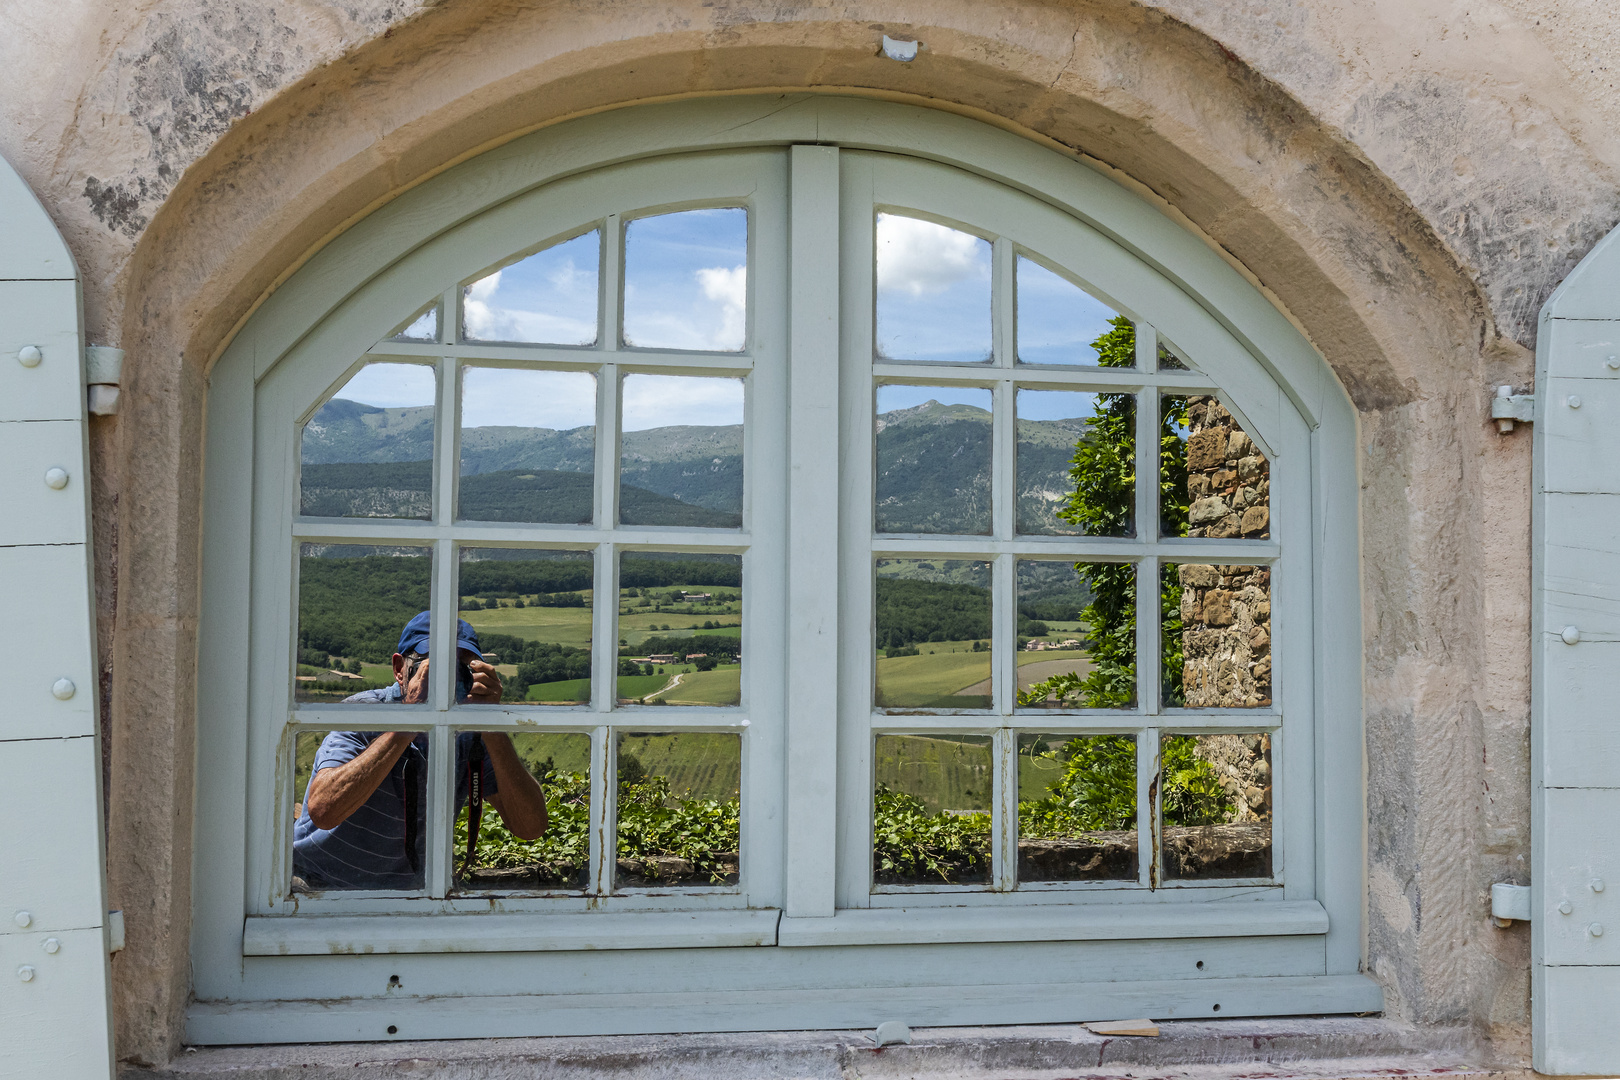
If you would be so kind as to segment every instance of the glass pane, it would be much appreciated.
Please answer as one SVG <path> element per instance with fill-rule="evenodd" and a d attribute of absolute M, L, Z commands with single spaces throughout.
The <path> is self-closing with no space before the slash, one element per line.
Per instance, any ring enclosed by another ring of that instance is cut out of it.
<path fill-rule="evenodd" d="M 991 707 L 991 595 L 989 563 L 976 560 L 879 560 L 876 565 L 876 707 L 916 709 L 982 709 Z"/>
<path fill-rule="evenodd" d="M 425 732 L 331 731 L 299 734 L 295 744 L 295 781 L 299 800 L 293 832 L 292 891 L 294 895 L 339 890 L 421 890 L 424 886 L 426 810 L 429 742 Z M 341 792 L 353 791 L 356 769 L 353 761 L 380 742 L 388 756 L 397 756 L 388 771 L 376 774 L 364 802 L 343 814 Z"/>
<path fill-rule="evenodd" d="M 737 734 L 687 732 L 672 734 L 625 734 L 620 738 L 617 754 L 617 815 L 616 888 L 737 885 L 739 878 L 739 849 L 741 742 Z"/>
<path fill-rule="evenodd" d="M 464 287 L 462 338 L 467 341 L 591 345 L 597 340 L 598 280 L 600 253 L 600 233 L 593 231 L 513 262 Z"/>
<path fill-rule="evenodd" d="M 469 808 L 465 768 L 458 770 L 457 799 L 461 808 L 455 821 L 454 852 L 458 890 L 582 890 L 588 885 L 590 820 L 589 815 L 591 741 L 586 734 L 541 732 L 481 735 L 494 785 L 485 787 L 485 797 L 496 791 L 515 820 L 510 821 L 486 802 L 481 813 L 477 844 L 469 866 L 468 853 Z M 534 832 L 533 800 L 542 797 L 545 809 L 543 834 L 526 840 L 522 834 Z M 518 800 L 502 784 L 502 773 L 518 787 Z"/>
<path fill-rule="evenodd" d="M 1178 351 L 1161 340 L 1157 347 L 1157 353 L 1158 369 L 1162 371 L 1186 371 L 1193 369 L 1183 360 Z"/>
<path fill-rule="evenodd" d="M 1130 325 L 1130 321 L 1065 278 L 1022 256 L 1016 264 L 1017 334 L 1018 361 L 1028 364 L 1096 365 L 1134 367 L 1134 337 L 1130 344 L 1130 352 L 1122 354 L 1117 328 Z"/>
<path fill-rule="evenodd" d="M 429 607 L 432 566 L 430 548 L 306 544 L 301 545 L 298 572 L 298 611 L 295 701 L 315 703 L 396 700 L 393 657 L 406 625 Z"/>
<path fill-rule="evenodd" d="M 1134 735 L 1079 736 L 1062 734 L 1023 734 L 1018 737 L 1019 830 L 1018 851 L 1018 881 L 1136 880 L 1138 876 L 1137 791 L 1136 747 Z"/>
<path fill-rule="evenodd" d="M 1019 390 L 1016 401 L 1018 418 L 1017 469 L 1017 530 L 1021 534 L 1134 536 L 1135 479 L 1134 440 L 1135 397 L 1131 394 Z"/>
<path fill-rule="evenodd" d="M 991 358 L 991 244 L 982 238 L 932 222 L 881 212 L 876 220 L 876 352 L 878 358 L 954 362 L 985 362 Z"/>
<path fill-rule="evenodd" d="M 1136 698 L 1135 609 L 1135 567 L 1130 564 L 1021 560 L 1018 564 L 1018 705 L 1022 708 L 1133 708 Z"/>
<path fill-rule="evenodd" d="M 1249 565 L 1166 564 L 1162 580 L 1164 705 L 1194 708 L 1255 708 L 1271 706 L 1270 567 Z"/>
<path fill-rule="evenodd" d="M 426 519 L 431 516 L 436 376 L 432 366 L 376 362 L 363 367 L 306 423 L 301 438 L 300 514 L 323 517 L 381 517 Z"/>
<path fill-rule="evenodd" d="M 500 701 L 540 704 L 583 704 L 591 701 L 591 656 L 594 559 L 591 552 L 494 548 L 464 548 L 460 554 L 459 583 L 461 617 L 476 630 L 484 660 L 495 668 L 491 675 L 501 688 Z"/>
<path fill-rule="evenodd" d="M 743 497 L 743 427 L 745 391 L 742 379 L 631 374 L 624 379 L 620 468 L 619 515 L 621 524 L 734 528 L 740 527 Z"/>
<path fill-rule="evenodd" d="M 992 740 L 989 736 L 940 734 L 876 736 L 874 764 L 873 873 L 875 885 L 973 884 L 990 881 L 993 778 Z"/>
<path fill-rule="evenodd" d="M 623 340 L 626 346 L 711 351 L 741 351 L 747 340 L 747 211 L 739 207 L 685 211 L 636 219 L 626 225 L 625 246 Z"/>
<path fill-rule="evenodd" d="M 574 524 L 589 524 L 593 519 L 596 380 L 590 373 L 471 367 L 463 369 L 458 516 L 463 520 Z"/>
<path fill-rule="evenodd" d="M 887 385 L 877 387 L 875 526 L 878 532 L 989 534 L 992 521 L 991 476 L 992 434 L 991 393 L 990 389 Z"/>
<path fill-rule="evenodd" d="M 1164 864 L 1166 879 L 1268 878 L 1272 876 L 1271 831 L 1270 735 L 1262 733 L 1205 735 L 1164 735 L 1161 741 L 1161 802 L 1164 827 Z"/>
<path fill-rule="evenodd" d="M 405 342 L 430 343 L 439 341 L 439 305 L 436 299 L 411 318 L 406 325 L 392 336 L 391 340 Z"/>
<path fill-rule="evenodd" d="M 1221 402 L 1211 395 L 1167 396 L 1162 399 L 1163 429 L 1161 433 L 1161 529 L 1165 535 L 1234 539 L 1269 539 L 1269 461 Z"/>
<path fill-rule="evenodd" d="M 617 695 L 619 704 L 732 706 L 740 703 L 742 567 L 741 555 L 633 552 L 621 555 L 619 590 L 619 663 Z"/>

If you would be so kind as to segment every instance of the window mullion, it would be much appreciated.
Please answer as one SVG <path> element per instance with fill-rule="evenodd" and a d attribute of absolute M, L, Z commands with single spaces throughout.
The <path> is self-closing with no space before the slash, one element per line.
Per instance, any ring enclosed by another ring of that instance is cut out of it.
<path fill-rule="evenodd" d="M 1162 827 L 1159 806 L 1162 785 L 1159 781 L 1160 731 L 1156 728 L 1147 728 L 1137 733 L 1137 830 L 1139 849 L 1139 883 L 1155 889 L 1160 885 L 1160 872 L 1158 860 Z"/>
<path fill-rule="evenodd" d="M 454 785 L 456 733 L 448 724 L 437 724 L 429 731 L 428 802 L 425 876 L 429 896 L 438 899 L 447 896 L 452 885 L 454 868 Z"/>
<path fill-rule="evenodd" d="M 1016 255 L 1012 241 L 1003 237 L 994 241 L 992 253 L 992 338 L 994 350 L 994 362 L 1001 367 L 1012 367 L 1016 364 L 1015 261 Z"/>
<path fill-rule="evenodd" d="M 1011 715 L 1016 705 L 1018 636 L 1017 629 L 1016 556 L 1002 553 L 991 561 L 992 612 L 991 661 L 992 709 L 1003 717 Z"/>
<path fill-rule="evenodd" d="M 1017 734 L 1005 725 L 994 733 L 993 750 L 995 765 L 992 832 L 993 840 L 992 883 L 995 890 L 1009 892 L 1016 887 L 1018 852 L 1017 846 L 1018 820 Z"/>
<path fill-rule="evenodd" d="M 606 217 L 602 231 L 602 249 L 600 263 L 598 316 L 599 320 L 598 345 L 603 351 L 614 352 L 619 349 L 622 305 L 622 239 L 621 216 L 614 212 Z"/>
<path fill-rule="evenodd" d="M 586 889 L 591 894 L 606 895 L 612 892 L 615 846 L 612 841 L 616 828 L 612 805 L 616 797 L 616 771 L 612 767 L 614 756 L 612 744 L 613 732 L 606 724 L 594 728 L 591 734 L 589 863 L 590 869 Z"/>

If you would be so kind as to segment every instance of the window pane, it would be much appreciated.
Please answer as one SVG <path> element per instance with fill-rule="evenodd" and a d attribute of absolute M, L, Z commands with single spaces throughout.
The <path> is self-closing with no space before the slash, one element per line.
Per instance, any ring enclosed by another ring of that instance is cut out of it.
<path fill-rule="evenodd" d="M 625 226 L 623 342 L 628 346 L 713 351 L 739 351 L 745 347 L 747 324 L 747 212 L 740 207 L 685 211 L 636 219 Z"/>
<path fill-rule="evenodd" d="M 734 528 L 740 527 L 743 498 L 743 427 L 745 392 L 742 379 L 651 375 L 631 375 L 624 378 L 620 468 L 619 515 L 621 524 Z"/>
<path fill-rule="evenodd" d="M 587 524 L 593 520 L 596 379 L 589 373 L 470 367 L 463 370 L 458 516 L 463 520 Z"/>
<path fill-rule="evenodd" d="M 1132 324 L 1112 309 L 1065 278 L 1022 256 L 1016 263 L 1017 333 L 1018 361 L 1029 364 L 1096 365 L 1134 367 L 1134 334 L 1128 342 L 1116 331 Z"/>
<path fill-rule="evenodd" d="M 933 709 L 982 709 L 991 707 L 991 594 L 989 564 L 977 560 L 879 560 L 876 565 L 876 706 L 882 708 Z"/>
<path fill-rule="evenodd" d="M 425 733 L 362 731 L 300 732 L 295 741 L 296 818 L 293 830 L 293 863 L 291 889 L 293 895 L 352 890 L 418 891 L 424 887 L 425 837 L 429 740 Z M 381 776 L 365 801 L 345 816 L 337 817 L 336 795 L 343 774 L 352 762 L 379 741 L 403 742 L 405 748 L 389 771 Z"/>
<path fill-rule="evenodd" d="M 1160 371 L 1183 371 L 1192 370 L 1176 349 L 1168 345 L 1161 340 L 1157 347 L 1157 366 Z"/>
<path fill-rule="evenodd" d="M 1164 565 L 1162 581 L 1164 705 L 1194 708 L 1257 708 L 1271 706 L 1270 591 L 1271 570 L 1265 566 L 1197 564 Z"/>
<path fill-rule="evenodd" d="M 739 878 L 739 847 L 741 744 L 737 734 L 687 732 L 674 734 L 624 734 L 617 749 L 617 815 L 616 888 L 737 885 Z"/>
<path fill-rule="evenodd" d="M 742 571 L 740 554 L 689 554 L 633 552 L 622 555 L 620 568 L 618 704 L 733 706 L 740 703 Z"/>
<path fill-rule="evenodd" d="M 992 740 L 989 736 L 932 734 L 928 735 L 879 735 L 875 739 L 873 865 L 874 882 L 879 885 L 970 884 L 990 881 L 993 780 Z"/>
<path fill-rule="evenodd" d="M 299 557 L 297 651 L 295 698 L 298 702 L 340 702 L 362 694 L 365 701 L 380 700 L 396 683 L 391 661 L 406 623 L 429 608 L 432 565 L 429 548 L 302 544 Z"/>
<path fill-rule="evenodd" d="M 301 442 L 301 515 L 324 517 L 381 517 L 426 519 L 431 516 L 436 376 L 432 366 L 376 362 L 363 367 L 305 424 Z"/>
<path fill-rule="evenodd" d="M 991 244 L 982 238 L 932 222 L 881 212 L 876 220 L 876 351 L 878 358 L 958 362 L 983 362 L 991 359 Z"/>
<path fill-rule="evenodd" d="M 321 731 L 300 731 L 294 737 L 293 783 L 292 794 L 292 825 L 296 835 L 299 820 L 304 816 L 304 808 L 316 753 L 327 732 Z M 295 870 L 292 877 L 290 895 L 300 895 L 310 891 L 308 884 Z"/>
<path fill-rule="evenodd" d="M 597 339 L 598 282 L 601 233 L 594 231 L 548 248 L 498 269 L 464 287 L 462 337 L 468 341 L 589 345 Z"/>
<path fill-rule="evenodd" d="M 489 791 L 500 791 L 499 766 L 493 764 L 486 771 L 494 775 L 495 785 L 486 789 L 477 847 L 470 868 L 466 860 L 469 813 L 465 768 L 458 770 L 457 787 L 458 812 L 453 846 L 458 890 L 497 891 L 583 890 L 588 885 L 590 824 L 589 815 L 591 740 L 587 734 L 522 732 L 483 735 L 487 758 L 502 752 L 498 742 L 506 740 L 523 772 L 537 782 L 546 807 L 545 831 L 539 838 L 525 840 L 514 833 L 503 816 L 486 801 Z"/>
<path fill-rule="evenodd" d="M 1262 733 L 1207 735 L 1165 735 L 1161 741 L 1161 801 L 1164 826 L 1164 862 L 1166 879 L 1266 878 L 1272 876 L 1271 837 L 1270 735 Z"/>
<path fill-rule="evenodd" d="M 1135 567 L 1130 564 L 1021 560 L 1018 564 L 1018 705 L 1022 708 L 1133 708 L 1136 700 Z"/>
<path fill-rule="evenodd" d="M 1269 461 L 1216 397 L 1204 395 L 1164 397 L 1161 463 L 1161 528 L 1165 535 L 1218 538 L 1269 539 Z"/>
<path fill-rule="evenodd" d="M 1019 390 L 1017 396 L 1018 432 L 1017 455 L 1017 530 L 1022 534 L 1124 536 L 1134 535 L 1135 480 L 1134 439 L 1135 396 L 1128 394 Z"/>
<path fill-rule="evenodd" d="M 877 387 L 875 525 L 878 532 L 989 534 L 992 521 L 991 476 L 992 435 L 991 392 L 987 389 L 884 385 Z"/>
<path fill-rule="evenodd" d="M 1021 734 L 1018 738 L 1019 829 L 1018 881 L 1136 880 L 1138 876 L 1137 789 L 1136 744 L 1132 735 Z"/>
<path fill-rule="evenodd" d="M 439 302 L 434 300 L 410 319 L 405 326 L 393 335 L 390 340 L 404 342 L 430 343 L 438 341 L 439 331 Z"/>
<path fill-rule="evenodd" d="M 459 584 L 461 617 L 476 630 L 485 662 L 491 664 L 501 688 L 501 701 L 557 705 L 588 703 L 591 699 L 592 608 L 594 560 L 591 552 L 486 548 L 466 548 L 460 552 Z"/>

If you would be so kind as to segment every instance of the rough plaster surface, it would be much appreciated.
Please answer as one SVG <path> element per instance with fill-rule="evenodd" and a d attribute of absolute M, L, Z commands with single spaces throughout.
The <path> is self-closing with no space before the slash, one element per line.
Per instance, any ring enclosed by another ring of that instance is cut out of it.
<path fill-rule="evenodd" d="M 0 41 L 0 99 L 0 151 L 41 195 L 83 270 L 88 338 L 128 348 L 124 414 L 92 423 L 101 655 L 108 668 L 110 888 L 127 913 L 131 945 L 114 961 L 121 1054 L 133 1062 L 164 1062 L 177 1048 L 187 989 L 198 504 L 206 366 L 261 295 L 347 222 L 450 161 L 567 115 L 653 98 L 767 88 L 815 88 L 891 96 L 953 108 L 1074 149 L 1216 245 L 1274 296 L 1324 352 L 1361 412 L 1368 802 L 1368 968 L 1386 984 L 1391 1016 L 1466 1031 L 1521 1054 L 1527 1021 L 1527 934 L 1485 920 L 1488 883 L 1527 874 L 1529 433 L 1499 438 L 1483 416 L 1491 383 L 1529 384 L 1535 315 L 1543 298 L 1620 215 L 1620 97 L 1605 58 L 1620 15 L 1599 0 L 1202 0 L 666 1 L 176 0 L 3 0 L 9 32 Z M 901 66 L 875 56 L 880 32 L 927 41 L 921 62 Z"/>

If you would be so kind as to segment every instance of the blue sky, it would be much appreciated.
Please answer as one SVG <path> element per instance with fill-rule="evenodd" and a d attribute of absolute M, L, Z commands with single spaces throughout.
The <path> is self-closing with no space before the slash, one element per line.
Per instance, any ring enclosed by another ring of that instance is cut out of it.
<path fill-rule="evenodd" d="M 1016 263 L 1016 312 L 1018 358 L 1026 363 L 1097 364 L 1097 352 L 1090 345 L 1096 338 L 1112 329 L 1108 321 L 1118 313 L 1071 282 L 1027 258 L 1019 257 Z"/>
<path fill-rule="evenodd" d="M 624 341 L 630 346 L 715 351 L 738 351 L 745 345 L 747 280 L 747 211 L 741 208 L 717 208 L 678 212 L 635 219 L 626 224 L 625 254 Z"/>
<path fill-rule="evenodd" d="M 361 369 L 333 396 L 383 408 L 413 407 L 434 404 L 436 399 L 436 374 L 432 364 L 372 363 Z"/>
<path fill-rule="evenodd" d="M 467 285 L 463 302 L 463 332 L 466 340 L 572 345 L 594 344 L 597 334 L 598 284 L 601 237 L 599 231 L 593 231 L 545 249 Z"/>
<path fill-rule="evenodd" d="M 876 343 L 878 356 L 895 359 L 980 362 L 991 356 L 991 244 L 982 238 L 935 223 L 901 215 L 881 213 L 876 218 Z"/>
<path fill-rule="evenodd" d="M 634 431 L 667 426 L 684 425 L 708 426 L 742 424 L 744 411 L 744 389 L 742 379 L 652 375 L 627 375 L 624 379 L 621 424 L 623 431 Z"/>

